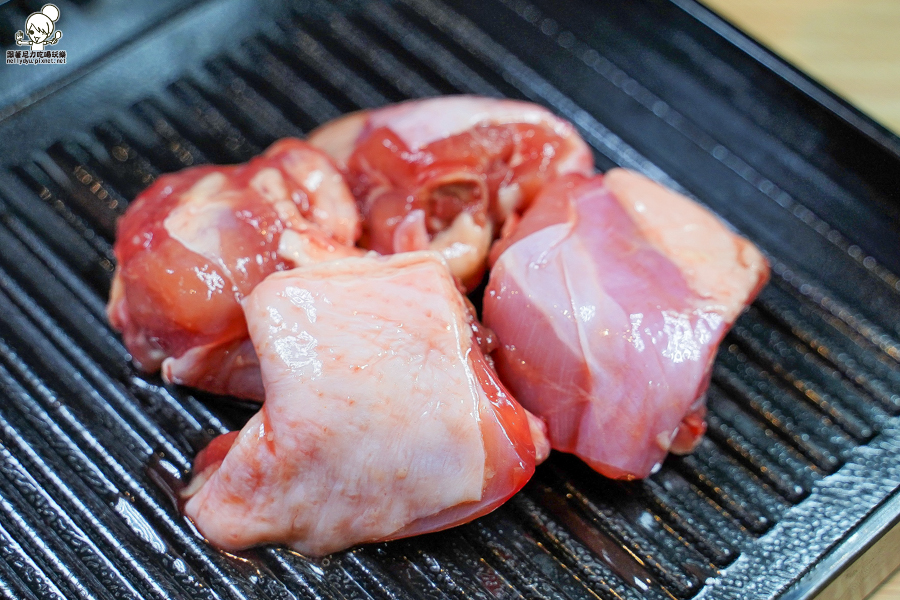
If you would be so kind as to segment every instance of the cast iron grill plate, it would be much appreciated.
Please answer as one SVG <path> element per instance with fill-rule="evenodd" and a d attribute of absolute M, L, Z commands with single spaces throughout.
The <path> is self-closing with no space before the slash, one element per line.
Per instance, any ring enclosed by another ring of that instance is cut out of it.
<path fill-rule="evenodd" d="M 364 2 L 212 0 L 190 3 L 163 2 L 135 17 L 132 36 L 89 36 L 92 19 L 116 22 L 104 2 L 59 3 L 64 18 L 83 25 L 68 52 L 75 63 L 46 86 L 5 87 L 0 152 L 0 594 L 10 598 L 553 598 L 772 598 L 794 592 L 810 568 L 866 524 L 900 487 L 900 303 L 900 206 L 900 144 L 890 135 L 689 0 L 555 3 L 549 0 L 379 0 Z M 573 122 L 595 150 L 598 167 L 629 166 L 690 194 L 760 245 L 774 266 L 772 282 L 729 334 L 719 353 L 709 394 L 709 433 L 693 456 L 670 459 L 646 482 L 607 481 L 571 457 L 555 454 L 507 505 L 474 523 L 438 534 L 372 545 L 312 561 L 279 546 L 233 555 L 216 551 L 181 517 L 168 491 L 187 481 L 192 458 L 214 435 L 241 426 L 251 408 L 172 386 L 137 373 L 103 313 L 112 273 L 115 223 L 133 197 L 160 174 L 197 164 L 244 162 L 281 136 L 299 135 L 344 112 L 449 92 L 520 98 L 541 103 Z M 19 19 L 35 7 L 19 2 L 0 8 L 0 35 L 9 40 Z M 38 67 L 6 67 L 0 83 L 12 85 Z"/>

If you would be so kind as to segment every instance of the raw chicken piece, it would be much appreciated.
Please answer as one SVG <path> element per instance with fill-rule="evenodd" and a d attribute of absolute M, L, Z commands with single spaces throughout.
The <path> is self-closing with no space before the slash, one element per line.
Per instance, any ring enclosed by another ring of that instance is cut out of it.
<path fill-rule="evenodd" d="M 274 274 L 258 285 L 244 304 L 251 336 L 261 362 L 267 398 L 262 408 L 242 430 L 217 438 L 198 456 L 184 511 L 213 544 L 231 550 L 269 542 L 285 543 L 304 554 L 322 555 L 360 543 L 398 538 L 448 528 L 492 511 L 522 487 L 549 451 L 543 423 L 523 410 L 503 388 L 474 338 L 472 313 L 440 256 L 430 251 L 382 257 L 351 258 Z"/>
<path fill-rule="evenodd" d="M 494 355 L 501 378 L 525 407 L 547 421 L 552 447 L 577 454 L 597 471 L 614 478 L 643 478 L 671 452 L 690 453 L 705 431 L 705 396 L 716 347 L 733 321 L 766 283 L 769 265 L 751 242 L 730 232 L 713 214 L 689 200 L 633 172 L 615 168 L 603 177 L 566 176 L 553 183 L 540 194 L 510 236 L 498 242 L 491 255 L 495 259 L 484 301 L 484 323 L 495 331 L 500 346 Z"/>
<path fill-rule="evenodd" d="M 118 264 L 107 312 L 112 325 L 121 332 L 137 366 L 148 373 L 161 368 L 164 379 L 214 392 L 261 400 L 263 392 L 258 363 L 248 336 L 240 301 L 267 275 L 299 265 L 361 253 L 352 246 L 360 232 L 359 215 L 354 200 L 338 169 L 322 151 L 296 139 L 284 139 L 271 146 L 263 155 L 241 166 L 200 166 L 162 177 L 136 198 L 118 224 L 115 252 Z"/>
<path fill-rule="evenodd" d="M 375 110 L 353 114 L 323 126 L 309 140 L 346 164 L 352 190 L 360 202 L 365 228 L 363 245 L 384 254 L 430 248 L 442 252 L 454 274 L 470 287 L 480 282 L 490 245 L 506 218 L 527 206 L 539 189 L 548 181 L 564 173 L 593 174 L 593 157 L 588 147 L 569 124 L 542 107 L 530 103 L 469 96 L 451 96 L 402 103 Z"/>

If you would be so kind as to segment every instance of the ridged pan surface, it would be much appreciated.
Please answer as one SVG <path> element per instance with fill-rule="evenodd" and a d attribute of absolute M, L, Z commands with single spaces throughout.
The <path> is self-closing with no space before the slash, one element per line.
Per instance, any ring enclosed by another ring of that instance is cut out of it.
<path fill-rule="evenodd" d="M 12 598 L 604 599 L 777 598 L 896 492 L 900 483 L 900 297 L 900 205 L 900 156 L 895 139 L 807 81 L 769 70 L 766 61 L 711 28 L 724 26 L 698 5 L 682 1 L 597 2 L 418 0 L 292 3 L 213 0 L 154 11 L 140 31 L 71 66 L 49 92 L 21 97 L 0 122 L 0 522 L 0 595 Z M 709 396 L 709 433 L 693 455 L 669 460 L 648 480 L 628 483 L 606 480 L 569 456 L 553 455 L 521 493 L 491 515 L 447 532 L 368 546 L 312 561 L 280 546 L 231 555 L 212 549 L 180 514 L 168 491 L 186 482 L 194 455 L 214 436 L 246 421 L 251 408 L 171 386 L 137 372 L 103 312 L 112 274 L 115 222 L 136 194 L 161 174 L 197 164 L 245 162 L 279 137 L 299 135 L 344 112 L 448 92 L 502 96 L 540 102 L 573 122 L 596 151 L 598 167 L 629 166 L 692 195 L 757 243 L 773 263 L 773 280 L 730 333 L 719 351 Z M 92 2 L 60 3 L 62 14 L 89 27 Z M 16 20 L 33 7 L 17 2 Z"/>

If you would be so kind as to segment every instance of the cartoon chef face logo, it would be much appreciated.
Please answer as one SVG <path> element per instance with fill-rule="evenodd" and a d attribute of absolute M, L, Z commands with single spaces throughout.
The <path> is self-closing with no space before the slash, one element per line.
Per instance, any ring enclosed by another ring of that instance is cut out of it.
<path fill-rule="evenodd" d="M 55 27 L 54 23 L 59 19 L 60 13 L 59 9 L 54 4 L 47 4 L 42 7 L 41 11 L 31 14 L 26 21 L 25 32 L 20 30 L 16 34 L 16 45 L 30 45 L 32 51 L 43 51 L 45 45 L 54 45 L 62 38 L 62 32 L 54 31 Z M 26 32 L 29 40 L 25 40 Z"/>

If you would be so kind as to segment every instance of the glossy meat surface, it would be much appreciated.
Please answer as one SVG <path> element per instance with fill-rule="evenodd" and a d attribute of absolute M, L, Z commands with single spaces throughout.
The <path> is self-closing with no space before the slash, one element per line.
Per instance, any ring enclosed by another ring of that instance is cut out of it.
<path fill-rule="evenodd" d="M 524 209 L 544 183 L 564 173 L 593 174 L 593 154 L 570 125 L 542 107 L 524 102 L 467 96 L 450 96 L 402 103 L 342 118 L 315 131 L 309 140 L 345 163 L 353 192 L 359 200 L 365 224 L 364 245 L 383 254 L 424 249 L 440 251 L 462 282 L 471 285 L 480 282 L 490 245 L 507 217 Z"/>
<path fill-rule="evenodd" d="M 497 333 L 499 347 L 494 356 L 502 379 L 525 407 L 547 421 L 552 447 L 576 454 L 598 471 L 616 479 L 647 477 L 669 451 L 690 452 L 704 433 L 705 395 L 716 347 L 733 321 L 760 290 L 769 275 L 766 261 L 751 243 L 729 231 L 715 216 L 693 202 L 633 172 L 616 169 L 601 178 L 566 177 L 545 188 L 510 236 L 500 241 L 492 254 L 495 260 L 484 300 L 484 322 Z"/>
<path fill-rule="evenodd" d="M 115 252 L 118 264 L 108 307 L 110 322 L 120 331 L 137 365 L 148 373 L 161 368 L 167 380 L 216 392 L 261 399 L 262 389 L 255 355 L 249 343 L 240 301 L 267 275 L 302 264 L 358 253 L 352 246 L 359 234 L 360 224 L 355 202 L 339 171 L 324 153 L 299 140 L 285 139 L 275 143 L 263 155 L 239 166 L 202 166 L 163 176 L 136 198 L 118 224 Z"/>
<path fill-rule="evenodd" d="M 245 303 L 248 326 L 261 363 L 267 402 L 239 433 L 217 439 L 197 460 L 185 512 L 212 543 L 228 550 L 269 542 L 285 543 L 305 554 L 322 555 L 360 543 L 401 537 L 448 528 L 491 511 L 521 488 L 535 470 L 535 445 L 542 460 L 548 451 L 542 423 L 527 414 L 503 388 L 476 341 L 470 309 L 440 256 L 429 251 L 382 257 L 351 258 L 275 274 L 257 286 Z"/>

